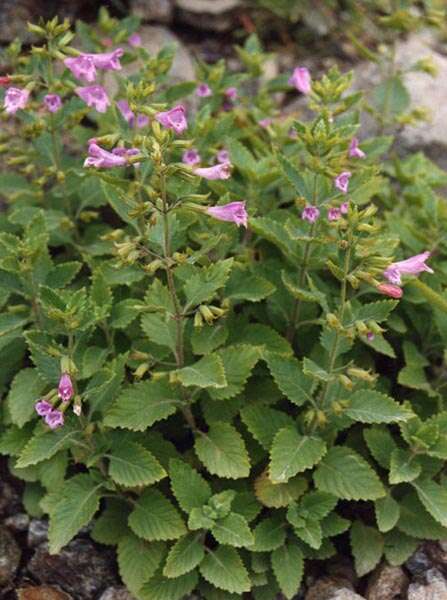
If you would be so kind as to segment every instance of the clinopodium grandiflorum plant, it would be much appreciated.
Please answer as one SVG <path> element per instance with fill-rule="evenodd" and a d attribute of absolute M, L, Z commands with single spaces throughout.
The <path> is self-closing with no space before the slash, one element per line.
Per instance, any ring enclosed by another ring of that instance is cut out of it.
<path fill-rule="evenodd" d="M 74 35 L 68 23 L 55 21 L 30 27 L 38 41 L 26 54 L 15 43 L 5 51 L 11 73 L 2 77 L 1 194 L 6 203 L 0 217 L 0 386 L 4 396 L 0 416 L 0 452 L 8 457 L 11 473 L 24 481 L 24 505 L 31 515 L 49 515 L 49 550 L 55 554 L 88 524 L 94 541 L 115 547 L 121 578 L 139 600 L 178 600 L 195 590 L 208 600 L 234 598 L 250 592 L 255 599 L 292 598 L 299 590 L 308 560 L 321 561 L 350 548 L 359 577 L 371 571 L 383 557 L 393 566 L 406 561 L 421 540 L 447 538 L 447 432 L 445 346 L 447 339 L 447 206 L 436 191 L 447 184 L 447 175 L 421 154 L 398 156 L 391 135 L 365 138 L 359 123 L 365 105 L 361 92 L 350 93 L 352 75 L 333 68 L 320 78 L 301 66 L 269 82 L 261 77 L 266 55 L 254 35 L 237 51 L 246 70 L 230 73 L 223 62 L 197 65 L 197 80 L 170 85 L 169 72 L 175 51 L 169 46 L 153 57 L 141 46 L 135 20 L 116 21 L 103 14 L 99 29 L 78 25 L 80 50 L 71 46 Z M 305 98 L 307 121 L 280 114 L 283 94 Z M 400 123 L 412 117 L 405 101 L 389 113 Z M 381 88 L 403 86 L 395 71 Z M 384 95 L 376 93 L 378 113 Z"/>

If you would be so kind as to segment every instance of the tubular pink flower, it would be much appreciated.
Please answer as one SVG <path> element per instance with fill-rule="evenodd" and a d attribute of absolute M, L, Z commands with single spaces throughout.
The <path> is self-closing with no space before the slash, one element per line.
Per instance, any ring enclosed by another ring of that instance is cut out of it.
<path fill-rule="evenodd" d="M 348 152 L 349 157 L 354 158 L 365 158 L 366 156 L 365 152 L 360 149 L 359 147 L 359 143 L 358 139 L 355 137 L 351 140 Z"/>
<path fill-rule="evenodd" d="M 401 275 L 417 275 L 423 271 L 431 273 L 435 272 L 424 262 L 430 257 L 430 252 L 427 251 L 409 258 L 405 260 L 393 263 L 384 271 L 385 278 L 391 283 L 397 285 L 401 285 Z"/>
<path fill-rule="evenodd" d="M 44 98 L 44 103 L 46 107 L 49 112 L 54 113 L 58 112 L 62 106 L 62 101 L 60 96 L 56 94 L 47 94 Z"/>
<path fill-rule="evenodd" d="M 110 101 L 105 90 L 102 86 L 98 85 L 92 86 L 78 87 L 74 89 L 76 93 L 89 107 L 94 107 L 97 111 L 101 113 L 105 113 L 110 105 Z"/>
<path fill-rule="evenodd" d="M 73 385 L 69 373 L 63 373 L 60 378 L 58 388 L 58 394 L 60 398 L 61 398 L 63 402 L 67 402 L 73 397 L 74 393 Z"/>
<path fill-rule="evenodd" d="M 205 210 L 211 216 L 219 220 L 235 223 L 238 227 L 242 224 L 246 229 L 248 222 L 248 215 L 245 206 L 245 202 L 232 202 L 225 205 L 210 207 Z"/>
<path fill-rule="evenodd" d="M 160 112 L 155 115 L 155 119 L 162 125 L 167 128 L 174 130 L 178 134 L 180 134 L 187 129 L 188 125 L 185 114 L 185 109 L 182 105 L 178 105 L 168 111 Z"/>
<path fill-rule="evenodd" d="M 370 332 L 368 332 L 366 336 L 367 340 L 371 342 L 372 341 L 373 341 L 375 337 L 374 333 Z"/>
<path fill-rule="evenodd" d="M 380 293 L 386 295 L 395 299 L 400 299 L 403 294 L 403 290 L 399 286 L 388 283 L 380 283 L 376 288 Z"/>
<path fill-rule="evenodd" d="M 270 118 L 266 118 L 259 120 L 258 123 L 262 128 L 268 128 L 273 122 L 274 121 Z"/>
<path fill-rule="evenodd" d="M 232 86 L 232 87 L 227 88 L 224 92 L 225 97 L 229 100 L 231 101 L 235 101 L 238 97 L 238 90 L 236 87 Z"/>
<path fill-rule="evenodd" d="M 187 150 L 183 153 L 182 160 L 183 164 L 193 165 L 198 164 L 201 160 L 201 159 L 200 155 L 196 149 L 192 148 Z"/>
<path fill-rule="evenodd" d="M 136 127 L 140 129 L 148 126 L 150 121 L 149 117 L 146 115 L 142 114 L 138 114 L 136 120 Z"/>
<path fill-rule="evenodd" d="M 113 51 L 106 53 L 99 53 L 90 55 L 96 68 L 107 70 L 112 70 L 117 71 L 122 69 L 120 58 L 124 55 L 124 51 L 122 48 L 118 48 Z"/>
<path fill-rule="evenodd" d="M 341 214 L 347 214 L 349 209 L 349 205 L 348 202 L 343 202 L 340 206 L 340 210 Z"/>
<path fill-rule="evenodd" d="M 91 83 L 95 81 L 96 77 L 96 66 L 94 62 L 92 54 L 82 54 L 76 57 L 68 58 L 67 57 L 64 61 L 65 66 L 71 71 L 75 78 Z"/>
<path fill-rule="evenodd" d="M 352 173 L 348 171 L 345 171 L 340 174 L 335 178 L 334 183 L 335 187 L 345 194 L 348 192 L 349 182 L 350 179 L 352 175 Z"/>
<path fill-rule="evenodd" d="M 53 408 L 52 404 L 45 400 L 39 400 L 35 405 L 35 409 L 38 415 L 41 416 L 45 416 L 53 410 Z"/>
<path fill-rule="evenodd" d="M 226 179 L 230 178 L 231 174 L 231 170 L 232 166 L 228 161 L 224 163 L 219 163 L 211 167 L 200 168 L 196 168 L 194 171 L 195 174 L 209 180 L 217 180 Z"/>
<path fill-rule="evenodd" d="M 10 87 L 6 92 L 4 100 L 4 106 L 6 114 L 15 114 L 19 109 L 24 109 L 27 103 L 30 94 L 29 90 L 12 87 Z"/>
<path fill-rule="evenodd" d="M 50 412 L 46 414 L 44 419 L 47 425 L 53 430 L 63 426 L 64 424 L 64 415 L 60 410 L 55 409 Z"/>
<path fill-rule="evenodd" d="M 137 33 L 136 32 L 132 34 L 131 34 L 128 39 L 128 44 L 132 47 L 140 47 L 142 44 L 141 36 Z"/>
<path fill-rule="evenodd" d="M 219 150 L 216 156 L 217 161 L 220 163 L 226 163 L 230 162 L 230 156 L 229 152 L 225 149 L 220 149 L 222 150 Z"/>
<path fill-rule="evenodd" d="M 314 206 L 308 205 L 303 210 L 301 216 L 302 219 L 307 221 L 310 223 L 315 223 L 317 219 L 318 219 L 320 215 L 320 209 Z"/>
<path fill-rule="evenodd" d="M 116 102 L 117 107 L 123 117 L 129 124 L 132 128 L 135 124 L 137 128 L 143 128 L 149 124 L 149 118 L 145 115 L 138 115 L 135 119 L 135 113 L 131 110 L 127 101 L 123 99 Z"/>
<path fill-rule="evenodd" d="M 127 160 L 126 156 L 116 152 L 110 152 L 101 148 L 98 144 L 90 142 L 88 150 L 89 156 L 86 158 L 83 166 L 86 168 L 92 167 L 99 168 L 111 168 L 124 166 L 127 164 Z"/>
<path fill-rule="evenodd" d="M 210 87 L 205 83 L 202 83 L 197 86 L 196 91 L 196 95 L 199 97 L 208 97 L 212 96 L 212 91 Z"/>
<path fill-rule="evenodd" d="M 309 70 L 305 67 L 299 67 L 295 68 L 291 77 L 289 78 L 288 83 L 293 86 L 299 91 L 304 94 L 309 94 L 311 91 L 311 76 Z"/>
<path fill-rule="evenodd" d="M 332 207 L 328 209 L 328 220 L 331 221 L 336 221 L 340 219 L 342 212 L 341 214 L 341 209 L 336 207 Z"/>

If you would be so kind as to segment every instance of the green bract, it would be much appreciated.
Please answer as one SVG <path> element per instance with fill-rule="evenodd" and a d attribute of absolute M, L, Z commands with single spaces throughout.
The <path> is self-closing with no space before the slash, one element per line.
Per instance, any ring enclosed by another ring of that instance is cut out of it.
<path fill-rule="evenodd" d="M 442 465 L 447 458 L 444 357 L 447 338 L 446 207 L 436 190 L 447 182 L 447 175 L 420 154 L 389 160 L 390 135 L 363 139 L 358 126 L 363 97 L 349 92 L 352 76 L 333 69 L 313 84 L 307 99 L 314 118 L 304 121 L 281 117 L 275 92 L 292 89 L 284 81 L 260 82 L 250 65 L 262 65 L 265 56 L 255 36 L 239 52 L 248 72 L 230 73 L 223 62 L 198 68 L 196 81 L 170 86 L 168 75 L 174 52 L 169 47 L 154 57 L 125 43 L 137 23 L 109 21 L 107 35 L 125 50 L 122 63 L 139 62 L 136 74 L 127 79 L 117 71 L 116 97 L 109 91 L 111 107 L 102 114 L 87 106 L 72 90 L 80 84 L 60 61 L 75 56 L 68 24 L 50 23 L 40 29 L 41 43 L 18 63 L 10 85 L 31 91 L 25 108 L 8 117 L 17 133 L 3 150 L 7 167 L 0 176 L 0 189 L 8 207 L 0 216 L 0 386 L 4 396 L 0 416 L 0 452 L 9 457 L 11 472 L 25 481 L 27 509 L 34 515 L 48 514 L 50 551 L 56 553 L 90 522 L 94 540 L 116 547 L 121 578 L 139 600 L 177 600 L 196 589 L 210 600 L 252 592 L 255 598 L 293 597 L 300 587 L 307 559 L 324 560 L 334 555 L 338 536 L 349 540 L 359 576 L 369 573 L 384 556 L 392 565 L 406 561 L 420 539 L 446 539 L 447 489 Z M 433 274 L 403 273 L 402 294 L 383 277 L 387 266 L 426 251 Z M 218 151 L 227 150 L 232 171 L 217 179 L 199 178 L 181 156 L 192 147 L 200 154 L 200 168 L 214 165 Z M 51 430 L 33 409 L 40 397 L 64 412 L 65 425 Z M 158 115 L 184 103 L 188 128 L 177 132 Z M 56 389 L 62 372 L 71 376 L 74 397 L 60 405 Z M 83 166 L 93 139 L 109 155 L 105 163 Z M 102 51 L 98 36 L 83 25 L 79 30 L 89 53 Z M 41 103 L 48 92 L 62 97 L 62 108 L 51 114 Z M 126 99 L 135 118 L 126 120 L 115 104 Z M 227 89 L 237 87 L 239 96 L 224 110 Z M 213 94 L 197 98 L 197 84 L 206 82 Z M 364 159 L 348 150 L 357 134 Z M 406 105 L 381 119 L 404 117 Z M 346 194 L 338 176 L 351 173 Z M 138 129 L 136 115 L 150 118 Z"/>

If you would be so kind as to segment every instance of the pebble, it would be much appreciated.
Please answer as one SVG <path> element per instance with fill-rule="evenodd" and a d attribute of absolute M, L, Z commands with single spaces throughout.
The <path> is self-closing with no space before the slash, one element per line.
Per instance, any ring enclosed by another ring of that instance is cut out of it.
<path fill-rule="evenodd" d="M 447 600 L 447 583 L 442 574 L 436 569 L 431 569 L 426 574 L 426 584 L 418 583 L 411 583 L 408 589 L 408 600 Z"/>
<path fill-rule="evenodd" d="M 21 557 L 21 551 L 15 539 L 8 529 L 0 526 L 0 589 L 10 583 L 17 571 Z"/>
<path fill-rule="evenodd" d="M 374 572 L 371 576 L 368 585 L 366 596 L 367 600 L 393 600 L 397 595 L 403 594 L 408 585 L 408 579 L 403 570 L 400 567 L 381 564 Z"/>
<path fill-rule="evenodd" d="M 21 588 L 17 590 L 17 599 L 20 600 L 73 600 L 72 596 L 56 588 L 47 586 L 39 586 L 35 587 L 31 587 Z"/>
<path fill-rule="evenodd" d="M 135 598 L 129 593 L 125 587 L 109 587 L 101 595 L 98 600 L 135 600 Z"/>

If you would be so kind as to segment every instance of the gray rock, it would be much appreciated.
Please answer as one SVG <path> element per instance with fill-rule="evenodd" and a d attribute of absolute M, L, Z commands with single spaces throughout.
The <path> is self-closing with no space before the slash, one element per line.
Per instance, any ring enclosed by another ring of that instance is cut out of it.
<path fill-rule="evenodd" d="M 135 600 L 135 598 L 129 593 L 125 587 L 109 587 L 101 595 L 98 600 Z"/>
<path fill-rule="evenodd" d="M 22 41 L 30 41 L 30 36 L 27 30 L 27 21 L 33 21 L 35 14 L 43 14 L 39 12 L 36 13 L 36 2 L 33 0 L 1 0 L 0 5 L 0 43 L 9 43 L 17 37 Z"/>
<path fill-rule="evenodd" d="M 12 580 L 16 573 L 21 559 L 21 552 L 17 543 L 11 533 L 7 529 L 2 527 L 0 530 L 0 589 L 8 584 Z"/>
<path fill-rule="evenodd" d="M 46 541 L 48 536 L 48 522 L 44 520 L 40 519 L 32 519 L 29 524 L 27 539 L 27 543 L 30 548 L 34 548 Z"/>
<path fill-rule="evenodd" d="M 367 600 L 393 600 L 397 595 L 403 594 L 408 585 L 408 579 L 403 570 L 399 567 L 392 566 L 385 564 L 383 564 L 377 568 L 370 578 L 366 595 Z"/>
<path fill-rule="evenodd" d="M 20 497 L 16 490 L 7 482 L 0 481 L 0 516 L 10 516 L 16 514 L 22 510 Z"/>
<path fill-rule="evenodd" d="M 177 37 L 166 28 L 161 26 L 145 25 L 140 28 L 138 32 L 141 37 L 141 46 L 147 50 L 150 54 L 155 56 L 162 48 L 170 44 L 176 44 L 177 50 L 169 75 L 172 82 L 178 82 L 191 80 L 195 80 L 195 72 L 192 58 L 188 50 Z M 113 96 L 119 90 L 114 76 L 108 71 L 105 80 L 105 85 L 109 93 Z M 141 68 L 141 64 L 135 63 L 123 67 L 121 73 L 123 77 L 128 77 L 137 73 Z"/>
<path fill-rule="evenodd" d="M 415 551 L 413 555 L 406 561 L 405 566 L 407 569 L 413 576 L 418 577 L 423 576 L 433 565 L 433 564 L 423 546 Z"/>
<path fill-rule="evenodd" d="M 73 600 L 72 596 L 54 587 L 44 586 L 37 586 L 35 587 L 29 587 L 17 589 L 17 599 L 20 600 Z"/>
<path fill-rule="evenodd" d="M 30 521 L 29 516 L 25 513 L 18 513 L 15 515 L 13 515 L 5 519 L 4 524 L 7 527 L 12 530 L 21 532 L 26 531 L 29 525 Z"/>
<path fill-rule="evenodd" d="M 353 591 L 347 588 L 339 588 L 333 595 L 328 598 L 328 600 L 365 600 L 364 597 L 359 595 Z"/>
<path fill-rule="evenodd" d="M 62 549 L 58 555 L 50 555 L 46 543 L 40 545 L 36 550 L 28 565 L 28 570 L 40 583 L 58 584 L 62 589 L 71 594 L 78 600 L 91 600 L 107 587 L 116 584 L 114 561 L 112 555 L 106 550 L 99 551 L 93 543 L 87 540 L 75 539 Z"/>
<path fill-rule="evenodd" d="M 305 597 L 305 600 L 364 600 L 364 598 L 353 591 L 351 582 L 344 578 L 324 577 L 315 582 L 309 589 Z"/>
<path fill-rule="evenodd" d="M 439 571 L 435 569 L 431 569 L 426 574 L 426 584 L 414 583 L 410 584 L 408 591 L 408 600 L 447 600 L 447 582 Z"/>
<path fill-rule="evenodd" d="M 144 22 L 170 23 L 173 15 L 173 6 L 171 0 L 133 0 L 131 7 L 132 13 Z"/>
<path fill-rule="evenodd" d="M 204 30 L 209 30 L 217 32 L 223 32 L 231 30 L 237 24 L 240 11 L 242 4 L 240 0 L 176 0 L 177 16 L 178 20 L 193 27 Z"/>

